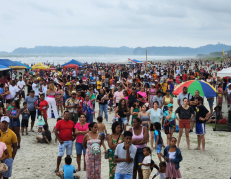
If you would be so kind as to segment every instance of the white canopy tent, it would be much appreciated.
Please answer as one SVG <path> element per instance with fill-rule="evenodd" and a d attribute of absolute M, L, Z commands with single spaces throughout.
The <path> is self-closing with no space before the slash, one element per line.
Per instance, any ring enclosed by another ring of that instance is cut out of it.
<path fill-rule="evenodd" d="M 220 77 L 222 77 L 231 76 L 231 67 L 224 69 L 218 72 L 217 71 L 217 76 Z"/>

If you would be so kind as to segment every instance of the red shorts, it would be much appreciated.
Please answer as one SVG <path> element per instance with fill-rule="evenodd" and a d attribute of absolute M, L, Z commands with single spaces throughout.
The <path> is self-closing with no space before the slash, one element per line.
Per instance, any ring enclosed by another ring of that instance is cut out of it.
<path fill-rule="evenodd" d="M 182 128 L 190 128 L 190 123 L 189 119 L 181 119 L 179 123 L 179 126 L 177 127 Z"/>

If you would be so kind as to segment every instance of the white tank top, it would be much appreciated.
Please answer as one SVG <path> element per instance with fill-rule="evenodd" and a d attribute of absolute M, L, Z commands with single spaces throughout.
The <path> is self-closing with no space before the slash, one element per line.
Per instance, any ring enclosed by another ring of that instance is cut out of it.
<path fill-rule="evenodd" d="M 227 89 L 228 95 L 229 96 L 231 92 L 231 90 Z"/>

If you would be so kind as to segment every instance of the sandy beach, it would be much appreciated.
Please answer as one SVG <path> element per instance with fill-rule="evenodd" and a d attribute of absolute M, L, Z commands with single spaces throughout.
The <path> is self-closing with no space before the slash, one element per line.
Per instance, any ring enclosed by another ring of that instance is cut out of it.
<path fill-rule="evenodd" d="M 191 150 L 187 149 L 185 134 L 183 134 L 180 145 L 180 149 L 184 160 L 180 164 L 180 169 L 183 179 L 204 179 L 211 178 L 222 179 L 229 178 L 231 167 L 230 149 L 231 137 L 231 132 L 214 132 L 212 128 L 208 125 L 206 125 L 206 133 L 205 137 L 206 141 L 206 151 L 204 152 L 193 150 L 197 145 L 197 137 L 195 133 L 190 133 L 190 138 Z M 52 132 L 52 141 L 50 145 L 37 143 L 35 139 L 37 130 L 37 126 L 35 124 L 35 133 L 29 132 L 29 136 L 21 136 L 21 147 L 18 151 L 14 161 L 12 179 L 55 179 L 56 178 L 54 171 L 56 167 L 56 160 L 58 153 L 58 144 L 54 144 L 55 135 Z M 109 178 L 109 164 L 108 160 L 104 159 L 104 154 L 102 154 L 101 167 L 101 178 L 105 179 Z M 73 147 L 73 160 L 72 164 L 77 168 L 75 147 Z M 57 120 L 53 118 L 48 120 L 51 131 Z M 155 151 L 152 154 L 152 158 L 158 165 L 159 161 Z M 85 171 L 81 171 L 76 174 L 82 178 L 86 178 L 86 174 Z M 104 122 L 110 135 L 111 132 L 111 125 Z M 174 97 L 174 111 L 177 107 L 177 99 Z M 162 131 L 163 138 L 166 145 L 166 135 Z M 111 122 L 114 112 L 109 115 L 109 119 Z M 150 178 L 157 172 L 154 168 Z M 60 168 L 61 170 L 65 160 L 63 158 Z M 207 101 L 205 98 L 205 105 L 209 110 Z M 175 132 L 173 136 L 178 137 L 178 133 Z M 96 111 L 98 111 L 98 105 L 96 105 Z M 226 117 L 227 112 L 222 114 Z M 83 161 L 82 163 L 82 170 L 83 168 Z M 107 142 L 104 143 L 108 146 Z"/>

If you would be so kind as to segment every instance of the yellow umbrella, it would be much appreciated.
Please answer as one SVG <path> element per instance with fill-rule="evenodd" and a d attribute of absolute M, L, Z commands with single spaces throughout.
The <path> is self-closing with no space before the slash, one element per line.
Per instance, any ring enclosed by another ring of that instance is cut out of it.
<path fill-rule="evenodd" d="M 33 64 L 32 69 L 49 69 L 49 67 L 48 66 L 41 63 L 38 63 L 34 65 Z"/>

